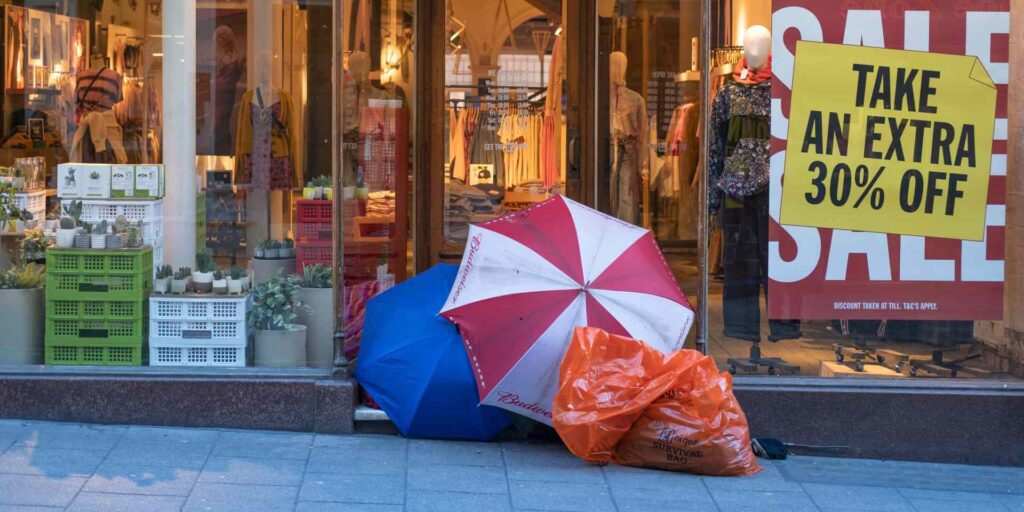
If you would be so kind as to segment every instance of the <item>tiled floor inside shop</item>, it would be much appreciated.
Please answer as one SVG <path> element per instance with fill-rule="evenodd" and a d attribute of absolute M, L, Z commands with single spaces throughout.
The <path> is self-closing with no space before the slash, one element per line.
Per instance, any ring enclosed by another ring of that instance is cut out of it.
<path fill-rule="evenodd" d="M 843 337 L 837 323 L 823 320 L 801 322 L 802 338 L 771 343 L 764 340 L 761 344 L 762 356 L 779 358 L 798 367 L 800 376 L 823 376 L 822 362 L 837 363 L 835 344 L 852 347 L 855 340 L 849 336 Z M 876 350 L 886 350 L 905 355 L 921 362 L 930 361 L 935 350 L 946 350 L 942 357 L 947 361 L 970 357 L 979 353 L 977 344 L 969 337 L 953 339 L 940 335 L 935 343 L 909 342 L 899 339 L 891 325 L 887 338 L 871 335 L 855 341 Z M 709 353 L 723 370 L 729 368 L 728 359 L 748 357 L 751 342 L 722 336 L 722 280 L 713 278 L 709 283 L 708 314 L 709 319 L 708 346 Z M 695 249 L 671 249 L 666 251 L 665 256 L 686 294 L 695 307 L 699 298 Z M 904 364 L 899 369 L 890 356 L 885 371 L 871 373 L 873 378 L 950 378 L 950 373 L 935 373 L 922 368 L 911 373 L 912 365 Z M 958 372 L 957 379 L 1014 379 L 1009 375 L 988 366 L 978 357 L 962 363 L 966 370 Z M 864 372 L 855 372 L 850 350 L 845 348 L 846 355 L 839 369 L 847 377 L 866 376 Z M 762 296 L 762 331 L 767 337 L 768 327 L 764 300 Z M 688 348 L 695 347 L 695 328 L 686 343 Z M 767 369 L 761 366 L 758 373 L 765 374 Z"/>
<path fill-rule="evenodd" d="M 704 511 L 1024 512 L 1024 468 L 981 467 L 795 456 L 786 461 L 764 462 L 762 472 L 750 477 L 714 478 L 614 466 L 598 467 L 584 464 L 559 445 L 510 441 L 485 443 L 408 440 L 397 436 L 336 436 L 296 433 L 86 425 L 0 420 L 0 512 L 180 512 L 274 512 L 377 512 L 628 511 Z"/>

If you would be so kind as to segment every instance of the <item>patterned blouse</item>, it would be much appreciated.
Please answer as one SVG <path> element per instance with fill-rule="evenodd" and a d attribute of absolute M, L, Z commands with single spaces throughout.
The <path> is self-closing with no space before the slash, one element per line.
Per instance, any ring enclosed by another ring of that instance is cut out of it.
<path fill-rule="evenodd" d="M 749 197 L 767 190 L 769 178 L 770 120 L 770 95 L 771 79 L 755 85 L 745 85 L 733 82 L 726 85 L 715 98 L 712 107 L 708 178 L 708 200 L 711 213 L 717 212 L 723 202 L 723 195 L 736 198 Z"/>

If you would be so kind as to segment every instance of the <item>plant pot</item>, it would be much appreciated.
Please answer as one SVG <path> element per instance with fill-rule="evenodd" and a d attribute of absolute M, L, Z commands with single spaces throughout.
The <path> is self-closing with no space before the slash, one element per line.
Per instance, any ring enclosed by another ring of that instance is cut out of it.
<path fill-rule="evenodd" d="M 242 291 L 247 291 L 249 290 L 251 286 L 251 282 L 250 277 L 247 275 L 239 279 L 241 285 Z"/>
<path fill-rule="evenodd" d="M 42 288 L 35 289 L 16 289 L 0 290 L 0 321 L 4 326 L 3 341 L 0 345 L 0 365 L 34 365 L 43 363 L 44 338 L 45 324 L 44 320 L 45 308 L 45 294 Z"/>
<path fill-rule="evenodd" d="M 327 187 L 325 187 L 324 192 L 324 198 L 327 200 L 333 200 L 333 188 Z"/>
<path fill-rule="evenodd" d="M 333 365 L 334 351 L 334 330 L 333 319 L 334 305 L 332 288 L 299 288 L 297 292 L 297 298 L 305 306 L 296 310 L 297 315 L 296 322 L 307 326 L 306 348 L 308 365 L 312 367 L 329 367 Z"/>
<path fill-rule="evenodd" d="M 26 181 L 24 177 L 14 177 L 12 181 L 13 188 L 18 191 L 23 191 L 25 188 Z"/>
<path fill-rule="evenodd" d="M 265 257 L 265 250 L 261 247 L 256 247 L 254 251 L 254 257 L 258 259 L 264 259 Z"/>
<path fill-rule="evenodd" d="M 121 249 L 123 246 L 123 238 L 119 235 L 106 235 L 105 244 L 107 249 Z"/>
<path fill-rule="evenodd" d="M 228 281 L 225 279 L 216 280 L 216 278 L 212 283 L 212 291 L 217 294 L 221 294 L 222 295 L 227 293 L 228 289 Z"/>
<path fill-rule="evenodd" d="M 204 272 L 194 271 L 192 274 L 192 284 L 197 292 L 208 293 L 212 291 L 213 285 L 213 272 Z"/>
<path fill-rule="evenodd" d="M 280 258 L 294 258 L 295 256 L 295 249 L 293 248 L 283 248 L 281 249 L 280 250 Z"/>
<path fill-rule="evenodd" d="M 74 238 L 73 247 L 77 249 L 89 249 L 91 245 L 91 235 L 82 233 L 77 233 Z"/>
<path fill-rule="evenodd" d="M 190 279 L 186 278 L 187 279 L 171 279 L 170 285 L 171 293 L 176 294 L 183 294 L 187 292 Z"/>
<path fill-rule="evenodd" d="M 315 187 L 315 195 L 314 199 L 323 199 L 325 191 L 324 192 L 324 187 Z"/>
<path fill-rule="evenodd" d="M 26 225 L 25 221 L 21 220 L 18 220 L 14 221 L 14 228 L 13 232 L 18 233 L 22 233 L 26 230 Z"/>
<path fill-rule="evenodd" d="M 307 326 L 296 324 L 289 330 L 255 330 L 254 353 L 254 361 L 256 366 L 271 367 L 303 367 L 307 366 L 306 349 Z"/>
<path fill-rule="evenodd" d="M 231 279 L 229 278 L 226 283 L 227 289 L 227 293 L 232 294 L 242 294 L 242 283 L 241 279 Z"/>
<path fill-rule="evenodd" d="M 71 229 L 58 229 L 56 232 L 56 246 L 59 248 L 69 248 L 73 247 L 77 233 L 77 229 L 73 228 Z"/>
<path fill-rule="evenodd" d="M 158 278 L 154 280 L 154 292 L 160 294 L 167 294 L 170 290 L 170 286 L 171 278 Z"/>
<path fill-rule="evenodd" d="M 264 249 L 264 255 L 265 259 L 280 259 L 280 249 L 276 248 L 274 249 Z"/>
<path fill-rule="evenodd" d="M 106 249 L 106 235 L 102 234 L 94 234 L 90 236 L 90 247 L 93 249 Z"/>

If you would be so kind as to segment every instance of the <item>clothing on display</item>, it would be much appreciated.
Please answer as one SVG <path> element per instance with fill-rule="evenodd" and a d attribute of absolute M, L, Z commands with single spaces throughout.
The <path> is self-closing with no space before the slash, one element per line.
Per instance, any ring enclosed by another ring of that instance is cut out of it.
<path fill-rule="evenodd" d="M 71 161 L 75 162 L 124 164 L 129 162 L 123 143 L 123 131 L 117 121 L 115 113 L 111 110 L 88 112 L 80 121 L 72 142 Z"/>
<path fill-rule="evenodd" d="M 446 187 L 445 230 L 445 235 L 448 240 L 454 243 L 461 243 L 465 241 L 468 235 L 469 224 L 487 221 L 501 216 L 504 212 L 498 190 L 484 191 L 477 187 L 465 185 L 453 179 Z"/>
<path fill-rule="evenodd" d="M 214 90 L 214 154 L 227 155 L 232 153 L 231 117 L 235 107 L 238 94 L 238 85 L 245 70 L 245 58 L 235 58 L 227 61 L 218 61 L 216 69 L 216 76 Z"/>
<path fill-rule="evenodd" d="M 638 225 L 640 221 L 641 189 L 641 174 L 647 167 L 648 160 L 647 147 L 648 127 L 646 103 L 641 95 L 620 84 L 613 84 L 611 107 L 612 166 L 610 189 L 611 208 L 615 216 L 621 220 Z"/>
<path fill-rule="evenodd" d="M 666 142 L 666 153 L 660 170 L 651 177 L 651 188 L 657 200 L 658 220 L 656 224 L 656 235 L 660 238 L 676 238 L 682 240 L 697 240 L 699 189 L 700 178 L 697 170 L 699 163 L 699 152 L 698 129 L 700 121 L 700 110 L 697 102 L 691 102 L 682 105 L 675 109 L 670 122 Z"/>
<path fill-rule="evenodd" d="M 541 174 L 545 187 L 549 189 L 564 179 L 561 174 L 561 142 L 563 121 L 562 116 L 562 70 L 564 62 L 564 42 L 561 35 L 557 35 L 554 41 L 548 73 L 548 80 L 542 131 L 540 142 L 540 156 Z"/>
<path fill-rule="evenodd" d="M 294 126 L 294 120 L 290 98 L 287 93 L 275 90 L 278 100 L 268 107 L 257 104 L 258 99 L 255 91 L 248 91 L 243 95 L 236 140 L 235 183 L 246 188 L 256 190 L 283 190 L 299 187 L 299 177 L 296 172 L 294 144 L 294 138 L 291 132 Z"/>
<path fill-rule="evenodd" d="M 735 82 L 727 84 L 714 99 L 710 123 L 712 130 L 709 149 L 708 170 L 708 196 L 709 210 L 713 213 L 719 210 L 724 196 L 736 198 L 748 197 L 767 190 L 769 179 L 770 112 L 770 97 L 771 79 L 752 85 L 743 85 Z"/>
<path fill-rule="evenodd" d="M 769 200 L 767 191 L 741 198 L 726 198 L 722 211 L 724 280 L 723 299 L 724 334 L 729 337 L 751 341 L 761 341 L 760 300 L 762 290 L 767 300 L 768 292 L 768 215 Z M 800 322 L 796 320 L 769 320 L 769 341 L 800 338 Z"/>
<path fill-rule="evenodd" d="M 77 76 L 76 99 L 76 116 L 80 119 L 89 112 L 104 111 L 112 109 L 114 105 L 122 101 L 123 97 L 122 87 L 123 83 L 122 75 L 108 67 L 81 71 Z"/>

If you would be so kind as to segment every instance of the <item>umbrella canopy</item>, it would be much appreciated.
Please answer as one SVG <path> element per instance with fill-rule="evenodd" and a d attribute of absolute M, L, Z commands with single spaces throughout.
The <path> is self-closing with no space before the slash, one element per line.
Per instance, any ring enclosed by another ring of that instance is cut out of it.
<path fill-rule="evenodd" d="M 553 398 L 558 386 L 559 366 L 575 326 L 594 326 L 615 334 L 642 340 L 667 354 L 681 347 L 693 321 L 693 312 L 649 231 L 623 222 L 558 195 L 532 208 L 471 227 L 458 277 L 440 314 L 459 326 L 475 372 L 482 403 L 502 407 L 550 425 Z"/>
<path fill-rule="evenodd" d="M 457 269 L 454 265 L 439 265 L 400 284 L 368 301 L 362 343 L 355 371 L 355 377 L 404 435 L 411 437 L 489 440 L 510 425 L 510 417 L 503 410 L 480 405 L 475 381 L 462 340 L 455 326 L 437 314 L 454 282 Z"/>

